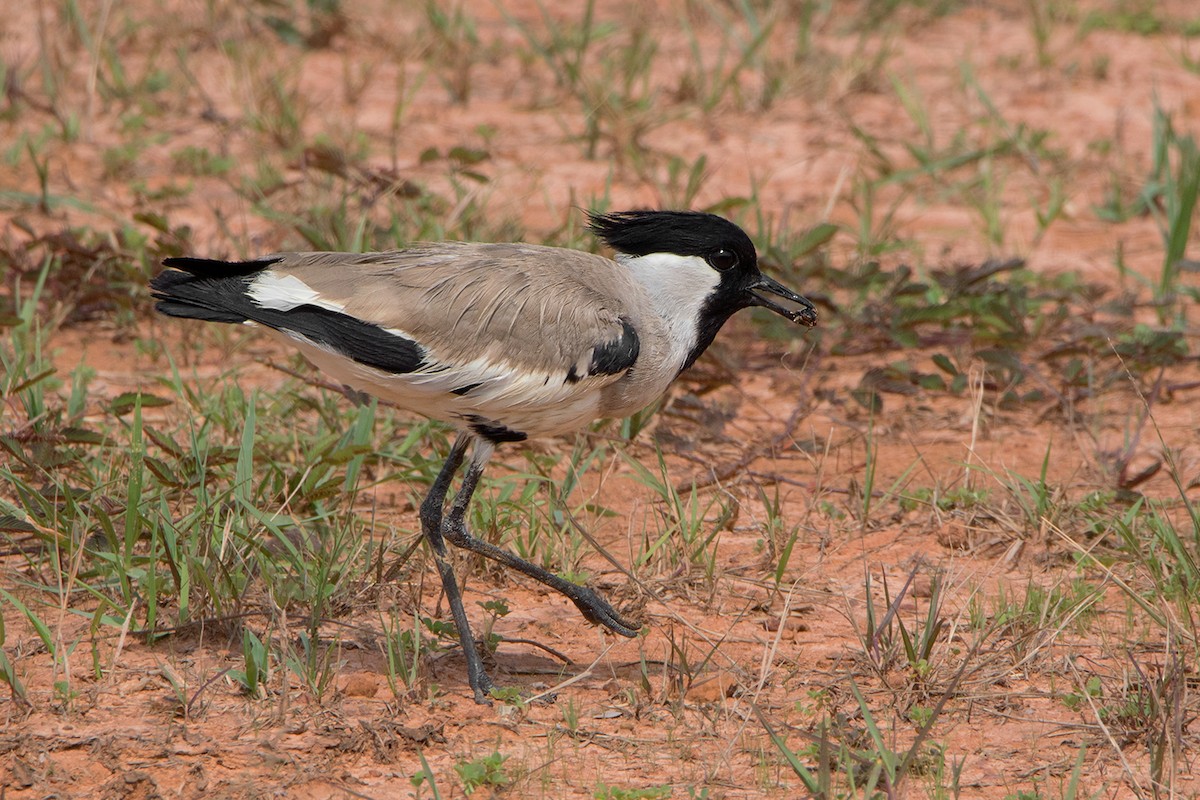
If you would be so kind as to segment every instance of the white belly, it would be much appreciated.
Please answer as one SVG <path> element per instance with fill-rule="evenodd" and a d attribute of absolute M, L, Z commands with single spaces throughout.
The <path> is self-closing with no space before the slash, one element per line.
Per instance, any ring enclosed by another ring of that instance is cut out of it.
<path fill-rule="evenodd" d="M 268 329 L 277 338 L 298 348 L 309 361 L 333 381 L 366 393 L 422 416 L 464 428 L 472 421 L 482 419 L 534 438 L 578 431 L 600 416 L 601 388 L 585 380 L 576 383 L 500 371 L 478 389 L 463 395 L 453 393 L 450 389 L 473 382 L 451 375 L 420 373 L 389 373 L 361 364 L 303 338 Z"/>

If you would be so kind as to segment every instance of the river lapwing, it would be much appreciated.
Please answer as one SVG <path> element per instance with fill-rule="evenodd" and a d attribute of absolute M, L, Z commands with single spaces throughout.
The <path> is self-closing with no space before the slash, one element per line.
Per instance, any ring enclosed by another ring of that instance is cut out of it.
<path fill-rule="evenodd" d="M 631 638 L 641 626 L 623 617 L 600 595 L 471 535 L 466 524 L 468 506 L 482 471 L 497 445 L 577 431 L 597 419 L 627 417 L 651 403 L 708 347 L 725 321 L 739 309 L 761 305 L 807 327 L 817 323 L 813 304 L 760 272 L 752 240 L 736 225 L 713 214 L 672 211 L 631 211 L 590 216 L 590 230 L 615 251 L 615 259 L 573 250 L 520 243 L 419 243 L 398 251 L 367 253 L 279 253 L 240 263 L 187 257 L 165 259 L 166 270 L 150 281 L 157 310 L 171 316 L 256 325 L 295 347 L 334 381 L 459 429 L 449 456 L 420 507 L 420 523 L 435 560 L 466 659 L 469 681 L 477 702 L 486 703 L 493 685 L 486 673 L 470 628 L 444 540 L 510 567 L 570 598 L 587 620 Z M 446 510 L 447 491 L 465 459 L 468 463 L 461 487 Z"/>

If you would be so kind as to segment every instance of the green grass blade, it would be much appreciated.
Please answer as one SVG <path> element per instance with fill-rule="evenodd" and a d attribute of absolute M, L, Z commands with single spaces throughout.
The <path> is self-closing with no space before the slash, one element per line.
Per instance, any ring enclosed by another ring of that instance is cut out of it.
<path fill-rule="evenodd" d="M 759 721 L 767 733 L 772 742 L 793 771 L 800 779 L 808 791 L 816 794 L 820 791 L 821 785 L 817 778 L 804 765 L 793 750 L 789 748 L 786 742 L 772 727 L 761 710 L 756 706 L 752 706 Z"/>

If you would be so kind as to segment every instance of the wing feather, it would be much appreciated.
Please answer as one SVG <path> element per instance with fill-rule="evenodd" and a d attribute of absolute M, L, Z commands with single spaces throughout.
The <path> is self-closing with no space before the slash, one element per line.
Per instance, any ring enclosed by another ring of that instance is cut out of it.
<path fill-rule="evenodd" d="M 272 270 L 302 282 L 324 303 L 341 308 L 348 315 L 418 344 L 425 358 L 415 370 L 374 378 L 388 384 L 386 393 L 403 403 L 433 407 L 446 398 L 465 415 L 486 407 L 494 419 L 506 421 L 505 408 L 515 413 L 570 406 L 576 400 L 589 406 L 570 413 L 595 414 L 598 390 L 621 379 L 635 364 L 640 353 L 641 289 L 615 262 L 592 254 L 538 246 L 447 243 L 422 245 L 390 253 L 352 254 L 276 254 Z"/>
<path fill-rule="evenodd" d="M 503 349 L 507 358 L 520 367 L 563 370 L 595 345 L 612 341 L 623 335 L 622 318 L 640 328 L 638 297 L 642 290 L 618 265 L 606 258 L 582 252 L 528 245 L 443 243 L 422 245 L 390 253 L 352 254 L 278 254 L 273 270 L 296 276 L 326 302 L 335 304 L 360 320 L 411 334 L 421 343 L 457 360 L 493 346 Z M 525 312 L 535 302 L 541 309 L 536 316 Z"/>

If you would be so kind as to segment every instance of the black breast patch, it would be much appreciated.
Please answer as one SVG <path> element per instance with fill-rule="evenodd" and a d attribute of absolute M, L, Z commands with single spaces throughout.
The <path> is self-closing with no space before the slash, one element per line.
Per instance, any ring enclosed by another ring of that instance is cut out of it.
<path fill-rule="evenodd" d="M 627 319 L 621 318 L 622 332 L 619 337 L 609 342 L 594 347 L 586 374 L 580 375 L 573 364 L 569 369 L 566 378 L 566 383 L 576 383 L 584 378 L 599 375 L 615 375 L 628 370 L 633 367 L 640 353 L 640 340 L 636 331 Z"/>

